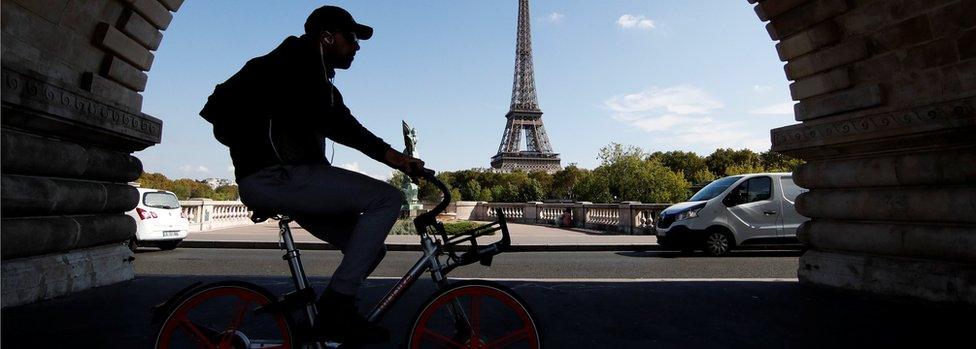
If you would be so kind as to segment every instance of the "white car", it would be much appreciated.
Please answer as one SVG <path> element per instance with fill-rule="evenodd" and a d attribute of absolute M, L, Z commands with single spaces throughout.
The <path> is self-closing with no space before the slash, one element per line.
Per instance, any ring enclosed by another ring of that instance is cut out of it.
<path fill-rule="evenodd" d="M 722 255 L 737 246 L 752 244 L 771 244 L 796 243 L 796 229 L 807 219 L 796 212 L 795 207 L 796 197 L 807 190 L 794 185 L 791 173 L 760 173 L 725 177 L 714 181 L 700 190 L 686 202 L 673 205 L 662 211 L 655 225 L 658 244 L 665 248 L 675 248 L 685 251 L 701 249 L 710 255 Z"/>
<path fill-rule="evenodd" d="M 146 188 L 137 188 L 139 193 L 139 202 L 135 209 L 126 213 L 135 219 L 137 226 L 136 236 L 130 241 L 129 245 L 134 251 L 137 246 L 155 246 L 167 251 L 176 248 L 181 241 L 187 236 L 189 225 L 188 219 L 182 211 L 178 198 L 174 193 L 162 190 Z"/>

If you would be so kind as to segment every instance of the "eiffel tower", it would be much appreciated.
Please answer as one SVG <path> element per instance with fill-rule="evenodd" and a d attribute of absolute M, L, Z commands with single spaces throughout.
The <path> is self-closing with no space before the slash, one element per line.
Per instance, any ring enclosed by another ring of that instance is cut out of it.
<path fill-rule="evenodd" d="M 491 167 L 506 172 L 521 170 L 527 172 L 537 171 L 554 172 L 561 169 L 559 154 L 554 153 L 545 130 L 542 119 L 542 112 L 539 107 L 536 93 L 533 68 L 529 7 L 528 0 L 519 0 L 519 11 L 515 68 L 510 109 L 506 116 L 507 122 L 497 154 L 491 158 Z M 520 148 L 524 131 L 525 149 Z"/>

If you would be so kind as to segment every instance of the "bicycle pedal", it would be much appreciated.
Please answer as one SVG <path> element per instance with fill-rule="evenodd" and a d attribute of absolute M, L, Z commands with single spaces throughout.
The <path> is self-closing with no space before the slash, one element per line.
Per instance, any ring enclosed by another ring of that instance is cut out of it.
<path fill-rule="evenodd" d="M 310 287 L 308 287 L 298 291 L 294 291 L 286 294 L 282 297 L 275 301 L 266 305 L 257 307 L 254 312 L 258 314 L 268 313 L 298 309 L 315 301 L 316 297 L 314 289 Z"/>

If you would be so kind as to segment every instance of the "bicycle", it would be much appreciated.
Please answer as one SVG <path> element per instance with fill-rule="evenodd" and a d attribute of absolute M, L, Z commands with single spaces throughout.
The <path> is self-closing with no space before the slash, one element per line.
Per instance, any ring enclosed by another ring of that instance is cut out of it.
<path fill-rule="evenodd" d="M 366 319 L 375 323 L 381 319 L 423 273 L 429 272 L 437 288 L 416 314 L 405 343 L 406 348 L 538 348 L 542 345 L 539 327 L 526 302 L 511 290 L 499 284 L 482 280 L 472 280 L 450 283 L 446 275 L 456 268 L 476 262 L 489 267 L 494 256 L 508 249 L 511 241 L 504 214 L 498 209 L 496 221 L 450 236 L 436 217 L 445 210 L 451 199 L 450 190 L 434 176 L 434 171 L 425 169 L 422 178 L 434 184 L 443 194 L 443 199 L 434 209 L 415 218 L 414 224 L 420 238 L 423 255 L 370 311 Z M 341 347 L 343 343 L 309 341 L 304 334 L 312 327 L 317 313 L 329 309 L 316 309 L 316 295 L 306 276 L 288 224 L 292 218 L 279 214 L 256 213 L 251 217 L 256 224 L 269 218 L 277 220 L 285 254 L 282 258 L 288 261 L 295 290 L 279 298 L 263 287 L 248 282 L 233 280 L 204 284 L 197 282 L 176 293 L 173 297 L 153 309 L 154 320 L 159 326 L 155 346 L 163 349 L 187 347 L 212 348 L 266 348 Z M 492 234 L 501 230 L 501 240 L 480 246 L 477 238 Z"/>

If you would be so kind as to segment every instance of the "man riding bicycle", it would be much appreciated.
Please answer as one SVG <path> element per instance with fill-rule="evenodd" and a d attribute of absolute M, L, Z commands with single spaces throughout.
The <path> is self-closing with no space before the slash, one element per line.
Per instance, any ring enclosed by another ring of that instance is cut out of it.
<path fill-rule="evenodd" d="M 305 24 L 305 34 L 300 37 L 290 36 L 268 54 L 248 61 L 242 69 L 216 88 L 200 114 L 213 125 L 215 138 L 229 148 L 242 201 L 252 210 L 287 214 L 311 234 L 338 247 L 345 255 L 318 301 L 319 314 L 312 335 L 339 341 L 385 340 L 390 336 L 386 330 L 367 321 L 355 308 L 355 296 L 362 282 L 376 267 L 385 255 L 385 238 L 400 213 L 404 195 L 397 188 L 362 174 L 332 166 L 325 156 L 325 137 L 354 148 L 374 159 L 414 177 L 422 175 L 423 161 L 400 153 L 362 126 L 350 113 L 333 81 L 336 69 L 348 69 L 360 47 L 357 41 L 370 39 L 373 28 L 355 22 L 348 12 L 338 7 L 324 6 L 312 11 Z"/>

